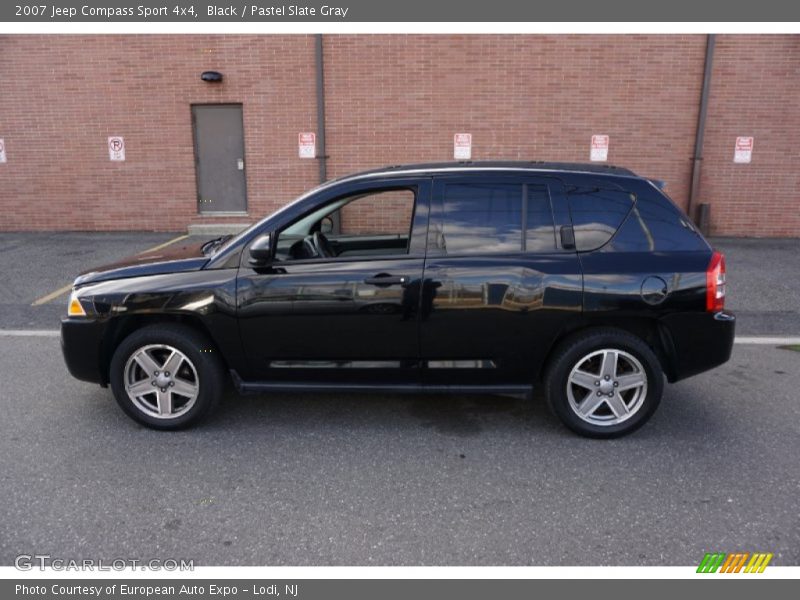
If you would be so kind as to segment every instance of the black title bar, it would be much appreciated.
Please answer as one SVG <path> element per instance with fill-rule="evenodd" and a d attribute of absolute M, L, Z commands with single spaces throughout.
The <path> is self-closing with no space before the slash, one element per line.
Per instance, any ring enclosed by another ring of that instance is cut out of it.
<path fill-rule="evenodd" d="M 0 4 L 0 22 L 178 22 L 185 23 L 223 21 L 229 22 L 500 22 L 800 22 L 800 3 L 783 0 L 726 0 L 671 0 L 667 2 L 645 2 L 641 0 L 585 0 L 531 1 L 510 0 L 433 2 L 429 0 L 399 0 L 395 2 L 381 2 L 374 0 L 332 0 L 325 2 L 278 3 L 267 0 L 252 2 L 195 2 L 191 0 L 163 1 L 133 0 L 129 2 L 114 0 L 59 0 L 54 3 L 20 1 Z"/>

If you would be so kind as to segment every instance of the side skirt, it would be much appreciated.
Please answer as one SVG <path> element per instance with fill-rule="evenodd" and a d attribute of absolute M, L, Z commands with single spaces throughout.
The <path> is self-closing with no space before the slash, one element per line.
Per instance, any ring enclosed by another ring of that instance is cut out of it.
<path fill-rule="evenodd" d="M 319 383 L 252 381 L 243 381 L 235 370 L 231 370 L 230 374 L 235 387 L 241 394 L 273 392 L 358 393 L 432 394 L 458 394 L 505 395 L 517 397 L 531 398 L 533 390 L 532 385 L 456 385 L 396 384 Z"/>

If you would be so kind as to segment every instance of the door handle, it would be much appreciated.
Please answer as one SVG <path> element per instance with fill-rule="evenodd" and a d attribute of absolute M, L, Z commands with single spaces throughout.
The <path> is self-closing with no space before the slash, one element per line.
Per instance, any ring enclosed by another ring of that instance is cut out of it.
<path fill-rule="evenodd" d="M 568 250 L 572 250 L 576 249 L 576 243 L 575 239 L 574 230 L 572 226 L 561 226 L 560 231 L 561 245 L 563 249 Z"/>
<path fill-rule="evenodd" d="M 393 285 L 406 285 L 410 279 L 404 276 L 394 276 L 384 273 L 373 276 L 367 278 L 363 281 L 367 284 L 374 285 L 381 287 Z"/>

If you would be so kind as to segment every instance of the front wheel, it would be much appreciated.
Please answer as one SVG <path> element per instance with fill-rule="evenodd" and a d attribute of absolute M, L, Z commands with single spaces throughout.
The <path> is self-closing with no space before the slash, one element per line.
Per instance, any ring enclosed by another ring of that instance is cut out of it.
<path fill-rule="evenodd" d="M 569 340 L 558 349 L 545 375 L 545 395 L 551 409 L 567 427 L 584 436 L 599 438 L 610 438 L 628 434 L 642 426 L 652 415 L 660 402 L 663 390 L 663 376 L 659 361 L 647 344 L 633 335 L 615 329 L 600 329 L 581 334 Z"/>
<path fill-rule="evenodd" d="M 114 353 L 110 367 L 110 382 L 116 400 L 125 413 L 143 425 L 157 429 L 177 429 L 193 424 L 209 413 L 218 402 L 223 390 L 224 369 L 207 339 L 192 329 L 179 325 L 146 326 L 124 339 Z"/>

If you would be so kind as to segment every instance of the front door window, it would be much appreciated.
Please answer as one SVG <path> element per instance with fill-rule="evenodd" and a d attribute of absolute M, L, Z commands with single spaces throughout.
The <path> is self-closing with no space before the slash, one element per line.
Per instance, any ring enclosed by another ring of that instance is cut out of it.
<path fill-rule="evenodd" d="M 280 233 L 277 241 L 276 260 L 281 261 L 319 259 L 397 256 L 408 254 L 416 191 L 411 188 L 390 188 L 365 191 L 340 198 L 303 217 Z"/>

